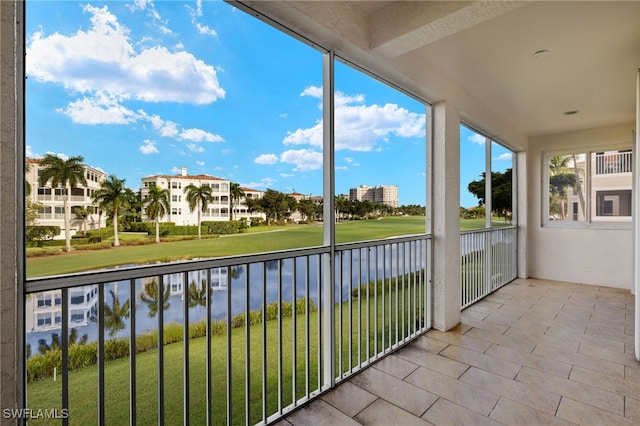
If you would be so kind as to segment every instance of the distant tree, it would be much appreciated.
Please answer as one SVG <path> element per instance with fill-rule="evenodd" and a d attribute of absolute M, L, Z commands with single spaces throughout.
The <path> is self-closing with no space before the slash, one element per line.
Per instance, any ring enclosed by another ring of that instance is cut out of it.
<path fill-rule="evenodd" d="M 125 206 L 127 202 L 127 196 L 126 189 L 124 185 L 126 179 L 119 179 L 114 175 L 110 175 L 105 181 L 101 182 L 101 187 L 93 195 L 93 200 L 99 207 L 101 209 L 109 213 L 112 219 L 114 231 L 114 241 L 113 246 L 119 246 L 118 230 L 118 216 L 119 218 L 121 208 Z"/>
<path fill-rule="evenodd" d="M 186 193 L 186 199 L 189 205 L 190 211 L 192 212 L 197 209 L 198 239 L 201 239 L 201 212 L 207 211 L 208 203 L 213 201 L 211 186 L 205 184 L 198 186 L 190 184 L 184 188 L 183 192 Z"/>
<path fill-rule="evenodd" d="M 149 317 L 155 317 L 158 313 L 160 309 L 167 310 L 170 306 L 169 300 L 170 294 L 170 289 L 168 285 L 164 285 L 162 295 L 159 295 L 159 284 L 154 280 L 144 286 L 144 289 L 139 298 L 149 307 Z"/>
<path fill-rule="evenodd" d="M 159 221 L 169 209 L 169 189 L 162 189 L 156 185 L 151 185 L 146 199 L 144 202 L 146 206 L 145 212 L 148 217 L 154 221 L 155 227 L 155 237 L 156 243 L 160 243 L 159 230 Z"/>
<path fill-rule="evenodd" d="M 142 218 L 142 207 L 143 209 L 141 190 L 135 191 L 129 188 L 125 188 L 124 199 L 125 200 L 121 212 L 121 225 L 123 230 L 131 229 L 133 223 L 141 222 Z"/>
<path fill-rule="evenodd" d="M 263 196 L 252 201 L 248 204 L 252 210 L 262 212 L 265 214 L 267 221 L 267 225 L 269 225 L 271 220 L 283 220 L 287 212 L 294 211 L 296 208 L 297 201 L 292 197 L 281 192 L 270 189 L 266 190 Z"/>
<path fill-rule="evenodd" d="M 92 209 L 92 207 L 88 207 L 84 206 L 85 207 L 77 207 L 73 210 L 74 214 L 77 219 L 82 220 L 83 226 L 83 234 L 86 234 L 87 228 L 87 220 L 90 215 L 90 209 Z"/>
<path fill-rule="evenodd" d="M 500 172 L 491 172 L 492 184 L 492 210 L 502 216 L 508 212 L 512 212 L 512 169 L 508 168 L 504 173 Z M 486 204 L 485 183 L 486 174 L 483 172 L 480 180 L 472 182 L 468 184 L 468 189 L 479 201 L 479 205 L 482 206 Z"/>
<path fill-rule="evenodd" d="M 231 221 L 235 219 L 234 214 L 236 208 L 239 203 L 240 199 L 245 196 L 245 194 L 241 187 L 239 183 L 230 182 L 230 196 L 231 202 L 230 217 Z"/>
<path fill-rule="evenodd" d="M 576 186 L 576 174 L 571 171 L 569 167 L 571 156 L 555 156 L 550 158 L 549 163 L 549 192 L 550 199 L 549 201 L 550 213 L 559 213 L 563 221 L 566 217 L 566 206 L 568 194 L 567 189 Z"/>
<path fill-rule="evenodd" d="M 298 210 L 306 221 L 310 219 L 313 220 L 315 215 L 316 209 L 316 205 L 312 200 L 308 199 L 303 199 L 298 202 Z"/>
<path fill-rule="evenodd" d="M 64 216 L 65 232 L 66 252 L 71 251 L 70 236 L 70 210 L 68 205 L 71 195 L 71 190 L 81 184 L 86 185 L 85 173 L 82 156 L 76 156 L 63 159 L 52 154 L 47 154 L 42 160 L 40 164 L 42 168 L 40 172 L 39 181 L 39 186 L 45 186 L 50 181 L 52 187 L 63 187 L 66 194 L 64 198 Z"/>
<path fill-rule="evenodd" d="M 105 303 L 104 308 L 104 326 L 110 337 L 113 337 L 117 332 L 125 327 L 124 320 L 125 318 L 129 318 L 130 314 L 130 300 L 128 300 L 123 304 L 120 303 L 119 299 L 114 290 L 109 290 L 112 297 L 112 305 L 110 306 Z"/>

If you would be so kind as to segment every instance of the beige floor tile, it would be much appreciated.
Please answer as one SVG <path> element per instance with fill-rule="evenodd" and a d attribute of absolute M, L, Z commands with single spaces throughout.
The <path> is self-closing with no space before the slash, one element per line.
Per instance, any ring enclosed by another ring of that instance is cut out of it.
<path fill-rule="evenodd" d="M 579 353 L 593 358 L 626 365 L 633 367 L 638 367 L 638 362 L 633 356 L 615 351 L 590 344 L 585 343 L 580 346 Z"/>
<path fill-rule="evenodd" d="M 405 360 L 398 356 L 399 352 L 394 354 L 386 357 L 379 361 L 375 363 L 374 367 L 384 372 L 400 379 L 403 379 L 416 369 L 420 366 L 419 365 Z"/>
<path fill-rule="evenodd" d="M 511 327 L 505 334 L 507 336 L 517 338 L 531 343 L 537 346 L 540 344 L 552 345 L 568 352 L 577 352 L 580 344 L 579 342 L 558 338 L 542 333 L 534 327 L 530 329 L 518 328 Z M 545 330 L 549 328 L 546 326 Z"/>
<path fill-rule="evenodd" d="M 522 365 L 490 356 L 474 351 L 457 346 L 451 345 L 440 353 L 441 356 L 494 373 L 511 379 L 515 378 Z"/>
<path fill-rule="evenodd" d="M 423 349 L 429 352 L 437 354 L 447 347 L 449 343 L 434 339 L 431 338 L 427 335 L 423 335 L 410 344 L 411 346 L 415 346 Z"/>
<path fill-rule="evenodd" d="M 556 410 L 560 400 L 560 396 L 549 391 L 538 387 L 507 379 L 501 376 L 472 367 L 461 377 L 461 381 L 474 385 L 478 388 L 496 395 L 518 401 L 535 409 L 543 411 L 553 415 Z"/>
<path fill-rule="evenodd" d="M 417 416 L 421 416 L 438 398 L 435 394 L 428 391 L 413 384 L 409 380 L 403 381 L 374 368 L 368 368 L 351 379 L 352 383 Z"/>
<path fill-rule="evenodd" d="M 497 405 L 490 415 L 490 418 L 495 420 L 503 424 L 516 426 L 520 425 L 525 426 L 535 425 L 556 426 L 571 426 L 573 423 L 556 417 L 552 414 L 547 413 L 519 403 L 506 398 L 501 398 Z"/>
<path fill-rule="evenodd" d="M 480 426 L 497 426 L 501 424 L 487 417 L 442 398 L 435 402 L 422 417 L 424 419 L 435 425 L 442 426 L 457 426 L 461 425 Z"/>
<path fill-rule="evenodd" d="M 382 399 L 378 399 L 355 417 L 356 421 L 363 425 L 379 425 L 426 426 L 430 424 L 426 421 Z"/>
<path fill-rule="evenodd" d="M 488 415 L 499 399 L 497 395 L 491 393 L 482 388 L 453 379 L 443 374 L 422 367 L 407 377 L 406 381 L 430 392 L 438 395 L 452 402 L 484 415 Z"/>
<path fill-rule="evenodd" d="M 354 420 L 329 404 L 320 399 L 315 401 L 309 405 L 298 410 L 288 416 L 286 420 L 294 426 L 329 426 L 342 425 L 347 426 L 360 424 Z"/>
<path fill-rule="evenodd" d="M 473 350 L 480 352 L 484 352 L 491 346 L 490 342 L 485 341 L 464 335 L 455 334 L 447 333 L 436 330 L 432 330 L 427 333 L 427 337 L 442 341 L 450 344 L 454 344 L 460 346 Z"/>
<path fill-rule="evenodd" d="M 467 319 L 463 320 L 470 326 L 474 328 L 478 328 L 484 330 L 494 333 L 500 334 L 504 334 L 509 327 L 508 325 L 499 324 L 483 321 L 478 321 Z"/>
<path fill-rule="evenodd" d="M 371 404 L 378 398 L 378 397 L 348 381 L 343 383 L 342 383 L 332 391 L 322 396 L 321 399 L 350 417 L 354 416 Z"/>
<path fill-rule="evenodd" d="M 488 355 L 493 356 L 499 359 L 506 360 L 551 374 L 564 378 L 568 378 L 572 368 L 572 364 L 547 358 L 526 352 L 513 349 L 498 345 L 494 345 L 485 353 Z"/>
<path fill-rule="evenodd" d="M 574 366 L 571 372 L 570 379 L 571 380 L 583 383 L 621 395 L 629 397 L 640 397 L 640 380 L 630 379 L 622 379 L 608 375 L 604 373 L 586 369 L 576 366 Z"/>
<path fill-rule="evenodd" d="M 487 342 L 493 344 L 497 344 L 509 347 L 511 348 L 528 352 L 532 352 L 537 345 L 528 340 L 516 338 L 500 334 L 492 333 L 485 330 L 477 329 L 474 328 L 468 331 L 465 335 L 466 336 Z"/>
<path fill-rule="evenodd" d="M 624 416 L 624 397 L 615 393 L 592 386 L 567 379 L 560 378 L 556 376 L 549 375 L 524 366 L 516 378 L 516 381 L 526 384 L 533 388 L 545 390 L 597 408 L 611 412 L 620 416 Z"/>
<path fill-rule="evenodd" d="M 466 371 L 469 367 L 469 365 L 452 359 L 431 353 L 415 347 L 407 347 L 397 353 L 397 356 L 405 360 L 436 371 L 456 379 Z"/>
<path fill-rule="evenodd" d="M 613 376 L 624 378 L 624 365 L 594 358 L 580 353 L 572 353 L 564 351 L 549 345 L 540 344 L 535 349 L 533 354 L 547 358 L 579 366 L 596 371 L 602 371 Z"/>
<path fill-rule="evenodd" d="M 619 425 L 638 426 L 634 420 L 620 416 L 604 410 L 573 400 L 569 398 L 563 397 L 557 412 L 556 416 L 574 423 L 581 425 Z"/>
<path fill-rule="evenodd" d="M 625 398 L 625 417 L 635 421 L 640 424 L 640 395 L 638 399 L 632 398 L 628 398 L 630 397 Z"/>

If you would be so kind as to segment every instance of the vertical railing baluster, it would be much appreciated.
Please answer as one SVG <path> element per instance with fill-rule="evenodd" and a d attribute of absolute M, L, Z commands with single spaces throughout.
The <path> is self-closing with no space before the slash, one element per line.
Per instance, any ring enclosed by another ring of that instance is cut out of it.
<path fill-rule="evenodd" d="M 292 293 L 291 297 L 293 306 L 292 329 L 292 384 L 292 402 L 296 407 L 297 403 L 297 393 L 296 391 L 297 379 L 297 319 L 295 314 L 296 292 L 295 285 L 293 280 L 292 285 Z"/>
<path fill-rule="evenodd" d="M 226 368 L 227 372 L 226 383 L 227 405 L 226 410 L 226 425 L 232 424 L 233 420 L 232 413 L 233 415 L 233 407 L 232 400 L 233 402 L 232 383 L 233 374 L 232 363 L 232 338 L 231 329 L 232 323 L 231 323 L 233 314 L 232 309 L 232 288 L 233 288 L 231 280 L 227 284 L 226 325 Z M 230 265 L 227 269 L 227 277 L 231 277 L 231 268 Z M 246 272 L 248 275 L 249 266 L 247 263 L 242 266 L 246 268 Z"/>
<path fill-rule="evenodd" d="M 336 336 L 338 347 L 338 373 L 337 377 L 342 377 L 344 372 L 343 363 L 343 287 L 343 252 L 337 251 L 335 255 L 338 257 L 337 265 L 338 275 L 338 282 L 336 283 L 338 288 L 338 323 L 336 332 Z"/>
<path fill-rule="evenodd" d="M 158 327 L 158 408 L 158 423 L 160 426 L 164 425 L 164 346 L 164 276 L 160 274 L 157 293 Z"/>
<path fill-rule="evenodd" d="M 136 380 L 136 354 L 137 350 L 136 337 L 136 297 L 135 279 L 129 279 L 129 293 L 130 315 L 129 328 L 130 334 L 129 339 L 130 386 L 130 399 L 129 403 L 130 417 L 130 426 L 134 426 L 137 422 L 136 410 L 137 389 Z"/>
<path fill-rule="evenodd" d="M 310 365 L 311 361 L 310 354 L 310 273 L 309 268 L 310 266 L 308 254 L 304 257 L 305 261 L 305 352 L 306 356 L 305 365 L 305 396 L 308 398 L 310 394 Z"/>
<path fill-rule="evenodd" d="M 268 272 L 266 267 L 263 274 L 262 287 L 262 313 L 261 311 L 262 322 L 261 326 L 262 330 L 262 402 L 262 420 L 263 424 L 266 424 L 267 414 L 267 339 L 267 278 Z M 282 259 L 278 261 L 278 275 L 280 275 Z"/>
<path fill-rule="evenodd" d="M 282 398 L 283 394 L 283 341 L 282 337 L 283 329 L 283 324 L 282 320 L 283 316 L 282 307 L 282 288 L 283 284 L 282 277 L 282 268 L 279 268 L 278 277 L 277 300 L 277 308 L 278 316 L 277 321 L 278 335 L 277 339 L 278 367 L 278 381 L 277 385 L 278 389 L 278 411 L 281 415 L 283 402 Z"/>
<path fill-rule="evenodd" d="M 183 425 L 188 426 L 189 424 L 189 402 L 190 398 L 189 385 L 189 329 L 189 282 L 188 278 L 189 272 L 184 271 L 182 275 L 183 283 Z M 194 284 L 196 292 L 198 283 L 194 280 Z M 193 274 L 199 276 L 197 271 Z"/>
<path fill-rule="evenodd" d="M 104 339 L 104 306 L 105 302 L 104 297 L 104 283 L 100 283 L 98 287 L 98 335 L 97 360 L 98 376 L 97 380 L 98 388 L 98 425 L 105 425 L 105 385 L 104 366 L 105 368 L 104 349 L 105 342 Z"/>
<path fill-rule="evenodd" d="M 400 309 L 400 302 L 399 295 L 400 291 L 399 286 L 399 281 L 401 277 L 400 266 L 400 245 L 396 243 L 394 252 L 395 254 L 395 319 L 395 340 L 397 344 L 401 340 L 405 337 L 399 334 L 401 326 L 400 320 L 401 316 Z"/>
<path fill-rule="evenodd" d="M 211 337 L 212 332 L 211 327 L 212 317 L 211 319 L 212 285 L 212 281 L 211 268 L 207 268 L 206 289 L 206 295 L 205 308 L 206 312 L 205 323 L 205 340 L 206 348 L 205 353 L 206 363 L 205 367 L 206 383 L 206 417 L 207 425 L 211 425 L 213 422 L 212 397 L 212 364 Z M 230 272 L 230 268 L 228 268 L 226 276 L 227 281 L 226 286 L 228 292 L 230 288 L 230 281 L 231 277 Z M 218 271 L 218 279 L 220 279 L 220 274 Z M 219 286 L 222 283 L 218 282 Z"/>
<path fill-rule="evenodd" d="M 245 279 L 245 305 L 244 310 L 245 320 L 244 324 L 245 328 L 245 401 L 245 424 L 248 426 L 251 424 L 250 419 L 250 387 L 251 383 L 250 376 L 250 364 L 251 366 L 250 357 L 251 348 L 250 343 L 250 265 L 248 265 L 247 272 Z M 262 275 L 266 274 L 266 266 L 264 261 L 260 264 L 262 268 Z"/>
<path fill-rule="evenodd" d="M 69 366 L 69 356 L 68 352 L 69 344 L 69 304 L 68 293 L 69 289 L 65 288 L 62 291 L 61 301 L 62 307 L 61 321 L 62 321 L 61 337 L 62 353 L 61 365 L 62 373 L 62 390 L 61 401 L 63 410 L 69 411 L 69 382 L 68 378 Z M 62 422 L 64 426 L 68 425 L 69 421 L 68 416 L 64 416 Z"/>
<path fill-rule="evenodd" d="M 381 298 L 382 317 L 381 320 L 381 351 L 383 354 L 386 350 L 386 333 L 385 335 L 386 327 L 386 292 L 385 288 L 386 280 L 386 267 L 385 263 L 386 259 L 386 245 L 381 245 L 376 247 L 382 249 L 382 260 L 381 264 L 382 266 L 380 282 Z M 376 264 L 376 271 L 380 265 Z"/>
<path fill-rule="evenodd" d="M 370 307 L 371 303 L 370 290 L 371 286 L 370 277 L 370 249 L 368 246 L 365 250 L 366 254 L 366 260 L 365 264 L 366 268 L 366 284 L 367 282 L 366 291 L 367 295 L 366 316 L 366 343 L 367 345 L 366 350 L 367 360 L 371 359 L 370 353 L 371 339 L 371 329 L 370 324 L 371 320 L 370 315 Z"/>
<path fill-rule="evenodd" d="M 348 331 L 349 335 L 348 342 L 349 344 L 348 349 L 349 357 L 348 355 L 349 364 L 348 362 L 349 368 L 348 369 L 351 373 L 354 367 L 353 360 L 353 308 L 352 299 L 353 283 L 352 272 L 353 254 L 353 250 L 348 250 L 349 256 L 347 268 L 348 296 L 348 309 L 349 313 L 348 324 Z"/>
<path fill-rule="evenodd" d="M 362 364 L 362 284 L 362 247 L 358 249 L 357 264 L 358 268 L 357 275 L 358 303 L 358 365 L 361 366 Z"/>

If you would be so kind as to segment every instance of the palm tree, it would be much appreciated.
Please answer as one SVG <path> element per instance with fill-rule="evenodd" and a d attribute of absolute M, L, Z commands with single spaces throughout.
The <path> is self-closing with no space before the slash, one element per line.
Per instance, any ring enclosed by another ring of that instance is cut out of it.
<path fill-rule="evenodd" d="M 164 286 L 162 294 L 162 305 L 159 302 L 159 285 L 155 280 L 145 285 L 143 291 L 140 296 L 141 300 L 146 303 L 149 308 L 149 317 L 155 317 L 161 306 L 163 311 L 168 309 L 170 305 L 169 301 L 170 293 L 170 289 L 168 285 Z"/>
<path fill-rule="evenodd" d="M 66 250 L 68 253 L 71 249 L 70 238 L 70 213 L 68 204 L 71 196 L 71 189 L 76 187 L 80 184 L 86 185 L 85 171 L 82 162 L 84 157 L 80 156 L 70 157 L 66 160 L 51 154 L 47 154 L 40 163 L 42 168 L 39 178 L 39 186 L 45 186 L 50 181 L 52 187 L 63 187 L 66 193 L 64 200 L 64 219 Z"/>
<path fill-rule="evenodd" d="M 83 233 L 86 237 L 87 227 L 87 220 L 90 214 L 90 209 L 87 207 L 76 207 L 74 210 L 75 217 L 83 221 Z"/>
<path fill-rule="evenodd" d="M 155 225 L 155 231 L 156 243 L 160 243 L 159 232 L 159 221 L 169 209 L 169 189 L 162 189 L 156 185 L 152 185 L 149 189 L 148 195 L 144 202 L 146 206 L 145 212 L 147 216 L 153 220 Z"/>
<path fill-rule="evenodd" d="M 188 305 L 189 307 L 202 306 L 206 306 L 206 302 L 207 296 L 206 294 L 207 290 L 207 281 L 203 279 L 200 286 L 197 286 L 195 282 L 190 283 L 188 288 L 187 299 Z"/>
<path fill-rule="evenodd" d="M 235 220 L 233 215 L 235 207 L 238 205 L 240 199 L 246 195 L 238 183 L 231 182 L 230 185 L 231 211 L 230 209 L 230 220 Z"/>
<path fill-rule="evenodd" d="M 197 208 L 198 238 L 201 239 L 201 212 L 206 211 L 209 202 L 213 202 L 211 191 L 212 191 L 210 186 L 206 184 L 199 186 L 192 184 L 190 184 L 183 189 L 186 194 L 186 199 L 189 204 L 190 211 L 192 212 Z"/>
<path fill-rule="evenodd" d="M 117 333 L 117 331 L 125 328 L 124 318 L 129 318 L 130 314 L 130 300 L 128 299 L 124 304 L 120 304 L 119 298 L 113 290 L 109 290 L 113 300 L 112 306 L 110 308 L 106 303 L 104 306 L 104 328 L 109 331 L 109 336 L 112 337 Z"/>
<path fill-rule="evenodd" d="M 114 175 L 110 175 L 106 180 L 101 183 L 101 188 L 93 194 L 93 201 L 98 204 L 99 208 L 105 210 L 110 213 L 113 220 L 114 234 L 114 241 L 113 246 L 119 246 L 118 229 L 118 217 L 120 210 L 126 203 L 126 189 L 124 185 L 125 179 L 119 179 Z"/>

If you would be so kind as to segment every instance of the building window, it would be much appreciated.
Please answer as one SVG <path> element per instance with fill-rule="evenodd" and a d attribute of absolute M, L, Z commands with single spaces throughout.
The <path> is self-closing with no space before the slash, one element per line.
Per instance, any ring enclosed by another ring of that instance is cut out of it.
<path fill-rule="evenodd" d="M 546 206 L 545 225 L 556 224 L 589 225 L 595 222 L 631 222 L 632 188 L 632 152 L 626 148 L 622 150 L 594 151 L 577 151 L 573 153 L 550 154 L 545 156 L 545 198 Z"/>
<path fill-rule="evenodd" d="M 51 324 L 51 315 L 52 314 L 48 313 L 37 314 L 37 324 L 39 327 L 50 326 Z"/>

